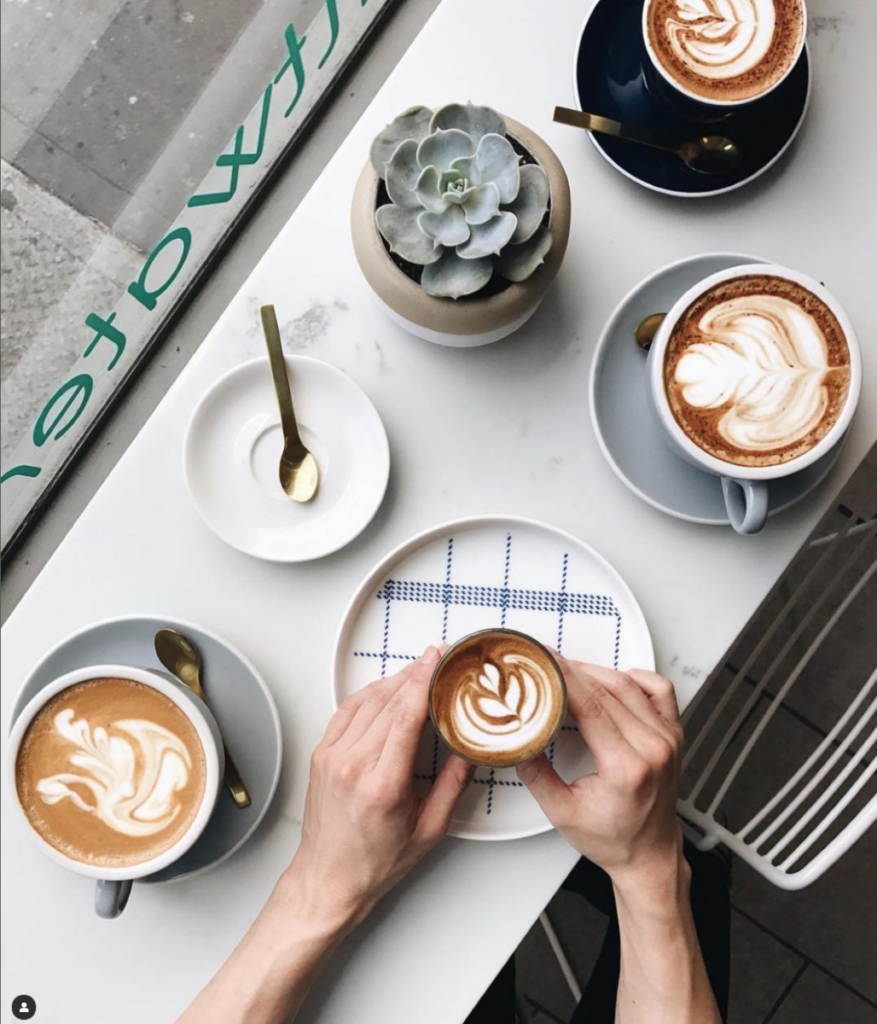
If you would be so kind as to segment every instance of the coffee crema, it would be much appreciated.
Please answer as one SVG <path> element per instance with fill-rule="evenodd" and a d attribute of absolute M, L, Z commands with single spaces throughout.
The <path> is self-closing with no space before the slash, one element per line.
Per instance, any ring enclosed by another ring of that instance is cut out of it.
<path fill-rule="evenodd" d="M 205 754 L 196 729 L 180 708 L 163 693 L 136 681 L 119 678 L 98 678 L 75 684 L 53 697 L 39 710 L 25 732 L 16 759 L 16 785 L 20 803 L 32 827 L 48 843 L 69 858 L 84 864 L 116 868 L 136 865 L 152 859 L 179 842 L 191 826 L 203 800 L 206 776 Z"/>
<path fill-rule="evenodd" d="M 456 753 L 475 763 L 498 767 L 519 764 L 535 756 L 548 745 L 562 722 L 566 709 L 565 687 L 561 673 L 554 660 L 543 647 L 524 635 L 510 631 L 496 630 L 473 634 L 450 649 L 435 668 L 430 693 L 430 709 L 433 722 L 441 735 Z"/>
<path fill-rule="evenodd" d="M 811 450 L 835 425 L 846 403 L 850 384 L 850 353 L 844 332 L 834 313 L 818 296 L 800 284 L 778 276 L 752 274 L 727 280 L 706 291 L 689 306 L 673 327 L 664 358 L 664 386 L 673 416 L 686 435 L 702 450 L 725 462 L 747 467 L 774 466 L 793 460 Z"/>
<path fill-rule="evenodd" d="M 651 0 L 647 15 L 647 30 L 649 42 L 658 62 L 675 83 L 706 101 L 727 102 L 754 99 L 780 81 L 798 58 L 805 24 L 802 0 Z"/>

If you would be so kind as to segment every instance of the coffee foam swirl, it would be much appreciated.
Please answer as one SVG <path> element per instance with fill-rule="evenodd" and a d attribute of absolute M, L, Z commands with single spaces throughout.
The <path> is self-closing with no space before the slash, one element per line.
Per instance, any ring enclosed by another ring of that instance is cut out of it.
<path fill-rule="evenodd" d="M 471 673 L 460 683 L 449 711 L 450 723 L 458 737 L 474 750 L 510 752 L 527 746 L 551 728 L 555 712 L 552 697 L 554 682 L 544 667 L 524 654 L 505 654 L 494 662 L 486 661 L 476 675 Z"/>
<path fill-rule="evenodd" d="M 180 813 L 181 806 L 176 794 L 188 786 L 192 763 L 191 755 L 181 739 L 165 728 L 147 720 L 129 719 L 113 722 L 112 732 L 101 726 L 92 729 L 85 718 L 76 719 L 73 708 L 64 708 L 53 718 L 53 727 L 58 736 L 75 748 L 68 756 L 68 764 L 78 771 L 66 771 L 38 779 L 35 788 L 46 805 L 54 805 L 67 798 L 81 810 L 93 815 L 114 832 L 131 838 L 154 835 L 168 827 Z"/>
<path fill-rule="evenodd" d="M 430 693 L 430 707 L 433 721 L 443 737 L 454 750 L 475 762 L 498 767 L 516 764 L 533 757 L 549 743 L 564 715 L 566 706 L 564 684 L 560 671 L 547 651 L 529 637 L 509 630 L 496 630 L 473 634 L 449 650 L 436 669 Z"/>
<path fill-rule="evenodd" d="M 773 43 L 776 26 L 775 0 L 676 0 L 674 14 L 666 16 L 663 25 L 667 41 L 676 57 L 692 74 L 708 80 L 718 81 L 736 78 L 753 70 L 765 59 Z"/>
<path fill-rule="evenodd" d="M 696 409 L 725 409 L 714 428 L 727 445 L 756 454 L 796 443 L 816 430 L 827 414 L 830 397 L 825 379 L 831 369 L 827 342 L 815 319 L 795 302 L 776 295 L 743 295 L 713 306 L 698 320 L 697 327 L 704 340 L 690 344 L 678 361 L 672 378 L 686 404 Z"/>

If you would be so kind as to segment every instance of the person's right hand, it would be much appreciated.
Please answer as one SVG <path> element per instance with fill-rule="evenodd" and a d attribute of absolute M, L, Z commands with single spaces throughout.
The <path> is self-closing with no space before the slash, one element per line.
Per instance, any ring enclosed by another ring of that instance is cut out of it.
<path fill-rule="evenodd" d="M 676 871 L 680 862 L 681 834 L 675 812 L 683 733 L 672 683 L 651 671 L 635 670 L 625 673 L 559 658 L 567 684 L 569 709 L 594 757 L 597 771 L 566 785 L 544 754 L 519 768 L 518 775 L 542 807 L 548 818 L 576 849 L 606 871 L 615 882 L 628 878 L 656 881 Z"/>

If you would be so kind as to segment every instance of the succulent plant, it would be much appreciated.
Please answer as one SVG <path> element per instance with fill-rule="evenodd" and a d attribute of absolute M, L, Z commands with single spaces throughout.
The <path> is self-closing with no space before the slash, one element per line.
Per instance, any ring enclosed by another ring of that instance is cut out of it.
<path fill-rule="evenodd" d="M 492 108 L 470 104 L 450 104 L 434 111 L 422 106 L 409 108 L 383 129 L 373 141 L 370 154 L 371 164 L 384 183 L 390 202 L 375 210 L 376 226 L 392 252 L 412 264 L 423 266 L 420 284 L 429 295 L 456 299 L 479 291 L 486 286 L 495 272 L 512 283 L 526 280 L 542 262 L 551 245 L 551 232 L 543 222 L 550 198 L 549 178 L 538 163 L 523 163 L 507 137 L 504 119 Z"/>

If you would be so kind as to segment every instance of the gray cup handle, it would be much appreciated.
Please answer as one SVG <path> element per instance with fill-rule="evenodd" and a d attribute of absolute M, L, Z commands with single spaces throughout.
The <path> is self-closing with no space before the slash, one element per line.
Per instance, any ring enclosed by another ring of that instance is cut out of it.
<path fill-rule="evenodd" d="M 726 508 L 732 527 L 740 535 L 751 535 L 757 533 L 764 527 L 768 513 L 768 483 L 763 481 L 739 480 L 722 476 L 721 481 Z"/>
<path fill-rule="evenodd" d="M 112 919 L 121 915 L 125 908 L 129 899 L 132 887 L 132 880 L 112 881 L 98 880 L 95 887 L 94 900 L 94 905 L 97 915 L 104 919 Z"/>

